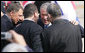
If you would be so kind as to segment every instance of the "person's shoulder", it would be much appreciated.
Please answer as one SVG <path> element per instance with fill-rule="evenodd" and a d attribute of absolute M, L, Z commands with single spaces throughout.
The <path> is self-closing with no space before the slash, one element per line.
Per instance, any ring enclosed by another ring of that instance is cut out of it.
<path fill-rule="evenodd" d="M 1 19 L 6 20 L 8 20 L 8 16 L 5 14 L 4 14 Z"/>
<path fill-rule="evenodd" d="M 36 23 L 33 23 L 32 27 L 37 30 L 41 30 L 43 28 L 41 26 Z"/>
<path fill-rule="evenodd" d="M 7 16 L 5 14 L 0 18 L 3 19 L 7 18 Z"/>
<path fill-rule="evenodd" d="M 32 21 L 29 21 L 28 25 L 30 25 L 30 27 L 37 29 L 42 29 L 42 27 L 36 23 Z"/>
<path fill-rule="evenodd" d="M 42 30 L 42 27 L 36 23 L 32 21 L 26 20 L 22 23 L 22 25 L 25 24 L 25 26 L 26 26 L 32 30 L 38 31 L 36 30 Z"/>
<path fill-rule="evenodd" d="M 6 24 L 11 24 L 11 22 L 6 15 L 3 15 L 1 19 L 1 23 L 2 22 Z"/>
<path fill-rule="evenodd" d="M 25 21 L 21 21 L 23 22 L 18 25 L 21 26 L 25 26 L 23 27 L 31 26 L 33 24 L 29 21 L 27 20 L 23 20 Z"/>

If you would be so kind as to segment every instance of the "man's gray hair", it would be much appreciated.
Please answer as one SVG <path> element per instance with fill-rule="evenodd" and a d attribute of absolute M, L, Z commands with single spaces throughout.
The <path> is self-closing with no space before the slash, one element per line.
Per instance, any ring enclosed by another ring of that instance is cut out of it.
<path fill-rule="evenodd" d="M 28 50 L 23 46 L 15 43 L 11 43 L 9 44 L 3 48 L 2 52 L 28 52 Z"/>
<path fill-rule="evenodd" d="M 47 7 L 47 11 L 53 18 L 60 17 L 62 15 L 61 10 L 59 5 L 54 3 L 52 3 Z"/>
<path fill-rule="evenodd" d="M 47 7 L 51 4 L 48 2 L 44 3 L 43 3 L 40 8 L 40 12 L 41 10 L 42 9 L 47 10 Z"/>

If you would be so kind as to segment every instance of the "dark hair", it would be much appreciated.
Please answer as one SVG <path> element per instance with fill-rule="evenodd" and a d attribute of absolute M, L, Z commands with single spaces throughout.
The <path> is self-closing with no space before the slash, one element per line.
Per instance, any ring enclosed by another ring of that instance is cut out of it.
<path fill-rule="evenodd" d="M 12 11 L 18 12 L 20 10 L 18 9 L 23 9 L 22 6 L 16 3 L 15 5 L 15 3 L 11 3 L 7 8 L 6 12 L 9 13 Z"/>
<path fill-rule="evenodd" d="M 31 16 L 35 13 L 33 12 L 38 12 L 36 5 L 32 4 L 29 4 L 25 6 L 23 14 L 25 19 L 26 18 Z"/>
<path fill-rule="evenodd" d="M 62 15 L 60 8 L 60 6 L 58 4 L 52 3 L 47 7 L 47 12 L 54 18 L 58 17 Z"/>
<path fill-rule="evenodd" d="M 40 14 L 40 6 L 44 3 L 49 2 L 47 3 L 51 3 L 51 1 L 35 1 L 35 3 L 34 3 L 37 7 Z"/>

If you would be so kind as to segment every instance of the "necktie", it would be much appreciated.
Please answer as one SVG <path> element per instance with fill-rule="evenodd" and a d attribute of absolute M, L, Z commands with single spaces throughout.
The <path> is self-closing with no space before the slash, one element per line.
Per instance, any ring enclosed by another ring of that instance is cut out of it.
<path fill-rule="evenodd" d="M 45 25 L 44 28 L 48 28 L 48 25 Z"/>

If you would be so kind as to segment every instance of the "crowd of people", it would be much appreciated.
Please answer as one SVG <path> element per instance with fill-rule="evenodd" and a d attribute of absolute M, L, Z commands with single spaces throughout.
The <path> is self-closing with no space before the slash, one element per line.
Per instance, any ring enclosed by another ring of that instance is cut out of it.
<path fill-rule="evenodd" d="M 6 1 L 1 1 L 1 32 L 8 32 L 12 34 L 12 39 L 2 39 L 1 42 L 1 51 L 4 52 L 82 52 L 82 38 L 84 38 L 84 29 L 76 19 L 76 17 L 77 17 L 75 12 L 74 9 L 73 9 L 71 4 L 68 5 L 70 5 L 72 9 L 70 10 L 73 10 L 73 16 L 71 11 L 71 13 L 65 10 L 69 9 L 70 8 L 64 8 L 65 7 L 66 7 L 66 3 L 63 8 L 63 4 L 62 6 L 62 4 L 66 2 L 60 1 L 62 2 L 53 1 L 55 2 L 51 1 L 35 1 L 31 2 L 19 1 L 11 1 L 8 3 L 4 2 Z M 67 3 L 68 3 L 72 1 L 67 1 Z M 63 9 L 63 10 L 61 9 L 62 7 Z"/>

